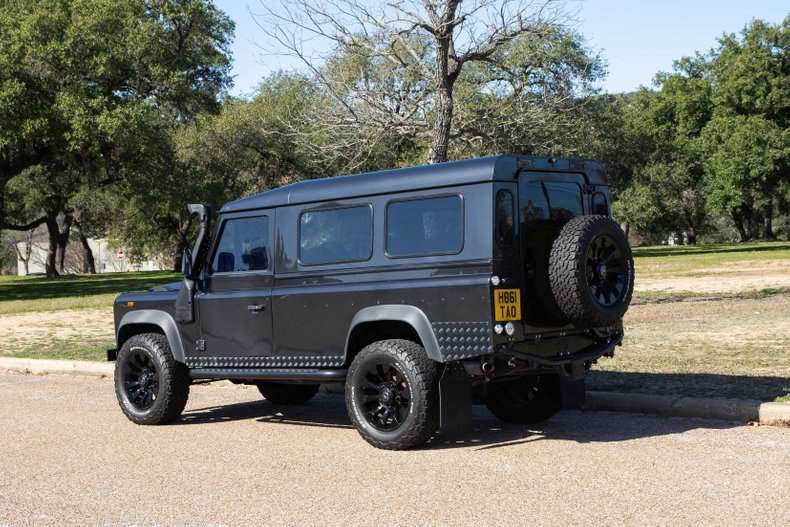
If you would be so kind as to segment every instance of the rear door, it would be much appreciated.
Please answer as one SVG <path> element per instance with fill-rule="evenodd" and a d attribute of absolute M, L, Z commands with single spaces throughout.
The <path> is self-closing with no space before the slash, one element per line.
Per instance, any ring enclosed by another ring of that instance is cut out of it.
<path fill-rule="evenodd" d="M 197 347 L 196 356 L 213 358 L 202 362 L 207 366 L 227 367 L 240 366 L 267 366 L 267 359 L 273 354 L 271 293 L 273 281 L 272 245 L 274 222 L 274 213 L 260 212 L 235 214 L 223 218 L 218 230 L 219 234 L 213 249 L 207 274 L 197 299 L 202 340 Z"/>
<path fill-rule="evenodd" d="M 526 268 L 524 293 L 525 305 L 524 312 L 527 324 L 538 327 L 552 327 L 564 325 L 563 317 L 556 306 L 550 288 L 548 277 L 548 264 L 551 247 L 561 228 L 569 219 L 586 213 L 588 200 L 585 195 L 585 180 L 582 174 L 564 173 L 522 172 L 519 178 L 519 213 L 522 249 Z"/>

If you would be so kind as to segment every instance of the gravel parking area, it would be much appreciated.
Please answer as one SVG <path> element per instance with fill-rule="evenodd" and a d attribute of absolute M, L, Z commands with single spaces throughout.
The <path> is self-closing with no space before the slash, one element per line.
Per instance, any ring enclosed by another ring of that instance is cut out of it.
<path fill-rule="evenodd" d="M 0 428 L 4 451 L 0 461 L 0 525 L 232 525 L 255 524 L 290 525 L 382 525 L 621 524 L 789 525 L 790 511 L 786 482 L 790 481 L 790 428 L 734 426 L 725 422 L 606 413 L 563 412 L 542 427 L 504 426 L 482 409 L 476 409 L 474 432 L 460 440 L 436 440 L 426 449 L 407 452 L 383 452 L 368 446 L 351 428 L 340 396 L 323 395 L 301 408 L 276 407 L 260 399 L 256 389 L 224 384 L 194 386 L 187 412 L 179 424 L 162 427 L 139 427 L 127 422 L 116 405 L 111 380 L 76 376 L 0 374 Z"/>

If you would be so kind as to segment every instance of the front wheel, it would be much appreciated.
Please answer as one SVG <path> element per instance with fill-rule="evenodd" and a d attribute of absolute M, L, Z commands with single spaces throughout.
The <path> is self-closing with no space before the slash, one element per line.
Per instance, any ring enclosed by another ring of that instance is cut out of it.
<path fill-rule="evenodd" d="M 557 375 L 535 375 L 493 382 L 487 387 L 486 400 L 486 406 L 495 416 L 504 422 L 522 424 L 532 424 L 547 420 L 559 411 L 561 407 L 561 398 L 559 384 L 559 379 Z"/>
<path fill-rule="evenodd" d="M 123 345 L 116 358 L 115 373 L 115 391 L 122 411 L 133 423 L 144 425 L 152 425 L 165 424 L 173 421 L 179 417 L 186 405 L 191 381 L 186 366 L 175 360 L 165 336 L 154 333 L 133 335 Z"/>
<path fill-rule="evenodd" d="M 345 396 L 348 413 L 361 436 L 373 446 L 384 449 L 401 450 L 421 445 L 428 441 L 436 431 L 439 423 L 438 376 L 438 365 L 430 359 L 419 344 L 407 340 L 393 339 L 379 341 L 367 346 L 354 358 L 347 375 Z"/>

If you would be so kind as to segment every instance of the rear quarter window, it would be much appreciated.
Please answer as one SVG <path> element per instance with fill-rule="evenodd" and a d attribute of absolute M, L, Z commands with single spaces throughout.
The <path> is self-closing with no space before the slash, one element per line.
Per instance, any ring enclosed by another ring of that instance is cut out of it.
<path fill-rule="evenodd" d="M 366 261 L 372 256 L 372 208 L 368 205 L 325 210 L 305 211 L 300 215 L 299 226 L 299 261 L 303 266 Z"/>
<path fill-rule="evenodd" d="M 461 253 L 463 245 L 464 230 L 463 221 L 463 200 L 459 195 L 394 201 L 387 204 L 386 221 L 386 254 L 391 257 L 413 257 Z"/>

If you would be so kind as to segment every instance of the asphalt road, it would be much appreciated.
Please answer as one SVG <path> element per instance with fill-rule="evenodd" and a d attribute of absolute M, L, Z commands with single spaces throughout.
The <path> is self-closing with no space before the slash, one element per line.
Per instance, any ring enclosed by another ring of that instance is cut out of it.
<path fill-rule="evenodd" d="M 790 525 L 790 428 L 738 426 L 714 421 L 607 413 L 564 412 L 539 428 L 501 425 L 482 409 L 476 409 L 475 431 L 461 442 L 437 441 L 425 450 L 385 453 L 368 446 L 349 425 L 340 396 L 323 395 L 303 407 L 284 409 L 260 400 L 256 389 L 222 384 L 195 386 L 185 416 L 179 424 L 162 427 L 140 427 L 127 422 L 117 407 L 110 380 L 76 376 L 0 374 L 0 525 L 244 525 L 404 525 L 449 524 L 484 525 L 654 524 L 739 525 Z"/>

